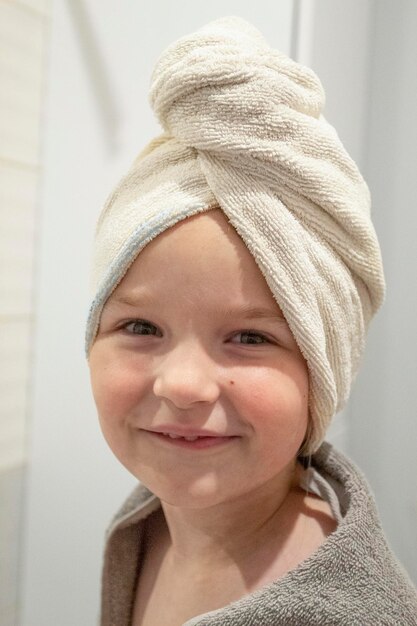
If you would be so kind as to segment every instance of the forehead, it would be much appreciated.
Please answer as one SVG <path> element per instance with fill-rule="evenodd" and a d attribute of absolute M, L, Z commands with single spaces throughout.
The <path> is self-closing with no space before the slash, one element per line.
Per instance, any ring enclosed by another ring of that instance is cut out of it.
<path fill-rule="evenodd" d="M 196 215 L 181 221 L 174 226 L 166 230 L 150 242 L 138 255 L 127 273 L 123 282 L 129 282 L 129 278 L 134 279 L 146 280 L 152 274 L 153 280 L 164 279 L 168 276 L 179 278 L 181 282 L 186 283 L 187 279 L 195 276 L 199 273 L 207 279 L 212 279 L 218 283 L 229 278 L 236 279 L 236 274 L 248 274 L 262 281 L 263 277 L 257 266 L 255 261 L 243 242 L 220 209 L 216 209 Z"/>
<path fill-rule="evenodd" d="M 159 248 L 168 248 L 177 247 L 177 252 L 181 253 L 182 249 L 195 251 L 198 257 L 204 252 L 214 254 L 215 250 L 217 254 L 234 249 L 243 253 L 249 253 L 245 245 L 221 209 L 217 208 L 188 217 L 163 232 L 150 242 L 143 252 Z"/>
<path fill-rule="evenodd" d="M 279 310 L 270 290 L 252 255 L 220 209 L 199 214 L 183 221 L 168 229 L 151 241 L 139 254 L 123 279 L 110 298 L 126 302 L 139 299 L 138 295 L 141 291 L 149 301 L 155 295 L 173 299 L 180 296 L 187 297 L 190 303 L 207 300 L 235 302 L 233 306 L 254 307 L 267 306 Z"/>

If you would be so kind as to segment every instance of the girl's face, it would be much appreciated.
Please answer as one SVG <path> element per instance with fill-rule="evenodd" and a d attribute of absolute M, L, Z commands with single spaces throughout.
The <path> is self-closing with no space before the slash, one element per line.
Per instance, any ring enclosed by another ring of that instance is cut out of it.
<path fill-rule="evenodd" d="M 281 312 L 252 256 L 220 210 L 212 210 L 187 219 L 166 231 L 145 247 L 105 305 L 98 334 L 90 354 L 90 367 L 93 391 L 104 436 L 115 455 L 128 470 L 164 501 L 177 506 L 202 507 L 231 501 L 262 487 L 278 487 L 293 465 L 306 431 L 308 419 L 308 370 L 304 359 Z"/>

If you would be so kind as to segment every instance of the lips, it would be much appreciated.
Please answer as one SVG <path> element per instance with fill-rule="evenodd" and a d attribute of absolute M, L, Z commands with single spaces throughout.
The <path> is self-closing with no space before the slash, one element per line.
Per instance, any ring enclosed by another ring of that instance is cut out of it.
<path fill-rule="evenodd" d="M 182 438 L 189 440 L 195 440 L 196 438 L 215 437 L 223 438 L 232 436 L 232 435 L 217 432 L 206 429 L 200 429 L 190 428 L 179 425 L 172 426 L 174 425 L 162 425 L 156 428 L 148 429 L 149 432 L 165 435 L 173 439 Z"/>
<path fill-rule="evenodd" d="M 212 431 L 181 428 L 175 427 L 175 430 L 171 427 L 146 430 L 151 436 L 169 445 L 180 446 L 184 448 L 201 450 L 202 449 L 216 447 L 222 444 L 228 443 L 238 438 L 233 435 L 225 435 L 218 433 L 213 433 Z"/>

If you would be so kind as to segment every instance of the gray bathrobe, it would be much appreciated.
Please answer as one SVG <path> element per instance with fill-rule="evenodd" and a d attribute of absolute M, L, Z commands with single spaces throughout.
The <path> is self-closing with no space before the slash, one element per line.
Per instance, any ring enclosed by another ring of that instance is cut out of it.
<path fill-rule="evenodd" d="M 280 579 L 225 607 L 196 617 L 186 622 L 186 626 L 205 625 L 241 626 L 417 626 L 417 593 L 407 575 L 390 550 L 380 524 L 374 500 L 365 478 L 354 464 L 328 443 L 323 443 L 312 459 L 313 466 L 337 495 L 341 516 L 337 528 L 324 542 L 315 553 Z M 160 506 L 159 500 L 143 486 L 138 486 L 127 500 L 112 522 L 107 534 L 103 568 L 102 589 L 101 626 L 130 626 L 144 531 L 144 519 Z"/>

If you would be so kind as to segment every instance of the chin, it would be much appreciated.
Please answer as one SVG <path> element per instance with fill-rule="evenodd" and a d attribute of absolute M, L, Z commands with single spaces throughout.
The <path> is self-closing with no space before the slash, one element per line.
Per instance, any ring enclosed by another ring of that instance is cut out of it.
<path fill-rule="evenodd" d="M 163 502 L 172 506 L 187 508 L 204 508 L 218 504 L 224 500 L 226 495 L 220 487 L 218 478 L 212 474 L 203 477 L 195 478 L 190 480 L 180 479 L 170 481 L 157 479 L 146 480 L 145 476 L 137 478 Z"/>

